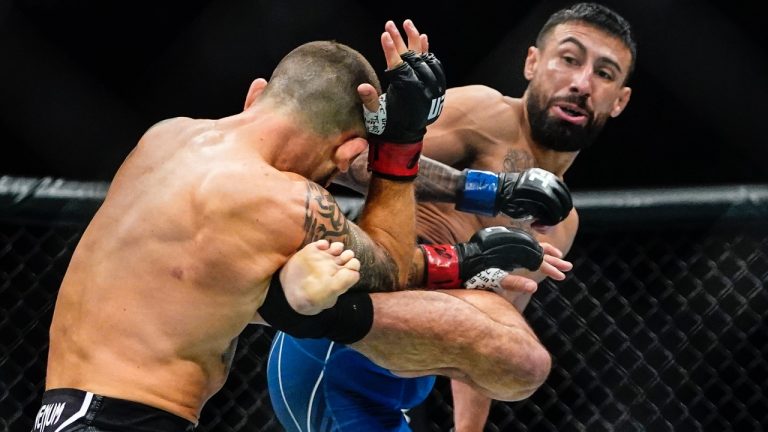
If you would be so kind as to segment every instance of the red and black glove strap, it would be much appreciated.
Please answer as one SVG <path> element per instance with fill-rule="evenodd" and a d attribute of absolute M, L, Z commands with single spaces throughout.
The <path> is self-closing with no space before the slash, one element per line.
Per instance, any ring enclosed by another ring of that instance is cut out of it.
<path fill-rule="evenodd" d="M 420 245 L 425 257 L 426 288 L 431 289 L 454 289 L 461 288 L 462 281 L 459 275 L 459 260 L 458 253 L 454 246 L 449 244 L 438 244 L 436 245 Z"/>
<path fill-rule="evenodd" d="M 420 141 L 412 143 L 404 144 L 381 141 L 371 140 L 368 156 L 368 167 L 370 171 L 382 177 L 393 180 L 409 181 L 415 179 L 418 173 L 419 167 L 419 160 L 423 143 Z"/>

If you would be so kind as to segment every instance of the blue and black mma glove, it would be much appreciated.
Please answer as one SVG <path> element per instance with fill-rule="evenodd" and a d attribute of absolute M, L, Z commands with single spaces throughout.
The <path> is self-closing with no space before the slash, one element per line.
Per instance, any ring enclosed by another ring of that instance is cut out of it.
<path fill-rule="evenodd" d="M 521 267 L 533 271 L 537 270 L 543 262 L 544 252 L 538 241 L 526 232 L 520 229 L 497 226 L 480 229 L 466 243 L 450 244 L 424 244 L 419 246 L 425 257 L 425 281 L 428 289 L 451 289 L 462 288 L 500 290 L 500 282 L 507 273 Z"/>
<path fill-rule="evenodd" d="M 468 169 L 463 171 L 464 181 L 460 184 L 461 188 L 457 194 L 456 210 L 490 216 L 501 213 L 516 219 L 533 218 L 537 223 L 550 226 L 555 225 L 565 219 L 573 208 L 571 193 L 565 184 L 554 174 L 539 168 L 532 168 L 519 173 L 498 173 Z"/>
<path fill-rule="evenodd" d="M 418 175 L 418 163 L 427 126 L 436 120 L 441 113 L 445 95 L 446 83 L 444 72 L 440 62 L 432 53 L 417 54 L 411 50 L 402 54 L 403 63 L 392 69 L 385 71 L 385 76 L 389 82 L 386 92 L 379 97 L 379 108 L 375 113 L 365 109 L 365 119 L 370 141 L 368 168 L 374 174 L 391 180 L 410 181 Z"/>

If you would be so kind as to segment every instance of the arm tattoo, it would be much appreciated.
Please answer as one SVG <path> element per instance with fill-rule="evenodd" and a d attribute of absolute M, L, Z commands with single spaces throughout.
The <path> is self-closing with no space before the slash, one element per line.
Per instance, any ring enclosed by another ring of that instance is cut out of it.
<path fill-rule="evenodd" d="M 422 201 L 454 202 L 456 198 L 456 192 L 463 179 L 462 172 L 450 166 L 429 158 L 422 156 L 419 161 L 419 175 L 415 181 L 415 191 L 417 200 Z M 371 175 L 367 168 L 367 157 L 364 153 L 355 159 L 346 173 L 341 173 L 334 178 L 334 182 L 360 193 L 366 194 Z"/>
<path fill-rule="evenodd" d="M 347 222 L 336 202 L 327 190 L 312 182 L 307 182 L 307 193 L 305 207 L 305 220 L 304 224 L 305 238 L 302 246 L 321 239 L 326 239 L 332 242 L 337 241 L 345 242 L 347 227 Z"/>
<path fill-rule="evenodd" d="M 454 202 L 456 199 L 456 191 L 461 185 L 463 178 L 462 172 L 450 166 L 429 158 L 422 156 L 419 162 L 419 175 L 416 180 L 415 185 L 416 196 L 417 200 L 422 201 Z"/>
<path fill-rule="evenodd" d="M 343 242 L 345 247 L 354 251 L 356 258 L 361 262 L 360 280 L 352 289 L 370 292 L 392 291 L 397 288 L 397 269 L 394 261 L 389 254 L 358 227 L 346 219 L 336 202 L 327 190 L 312 182 L 307 182 L 307 190 L 304 228 L 306 232 L 303 245 L 322 239 L 326 239 L 330 242 Z"/>

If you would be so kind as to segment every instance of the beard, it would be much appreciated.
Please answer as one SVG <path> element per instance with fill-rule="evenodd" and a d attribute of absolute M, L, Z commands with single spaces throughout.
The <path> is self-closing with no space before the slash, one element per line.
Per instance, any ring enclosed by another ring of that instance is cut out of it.
<path fill-rule="evenodd" d="M 588 110 L 588 118 L 585 125 L 581 126 L 550 115 L 548 111 L 558 100 L 574 104 L 587 111 L 585 97 L 576 95 L 556 98 L 546 101 L 532 87 L 527 102 L 527 108 L 532 137 L 535 142 L 551 150 L 562 152 L 573 152 L 582 150 L 592 145 L 603 128 L 606 118 L 595 117 L 592 112 Z"/>

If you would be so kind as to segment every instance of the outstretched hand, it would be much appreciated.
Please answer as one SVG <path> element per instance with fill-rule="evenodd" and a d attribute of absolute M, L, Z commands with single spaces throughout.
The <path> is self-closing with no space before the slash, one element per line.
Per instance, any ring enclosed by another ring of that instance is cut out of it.
<path fill-rule="evenodd" d="M 385 25 L 385 31 L 381 36 L 381 45 L 385 55 L 388 70 L 392 69 L 400 65 L 403 61 L 400 55 L 410 50 L 418 54 L 424 53 L 428 51 L 428 38 L 426 34 L 420 34 L 418 30 L 410 19 L 404 21 L 403 25 L 408 41 L 407 45 L 394 22 L 390 20 Z M 365 107 L 370 111 L 374 112 L 379 109 L 379 95 L 371 84 L 361 84 L 358 88 L 358 92 Z"/>
<path fill-rule="evenodd" d="M 514 304 L 518 297 L 522 295 L 535 293 L 538 287 L 538 283 L 533 279 L 519 274 L 509 273 L 499 281 L 499 289 L 494 290 L 511 303 Z M 564 272 L 572 270 L 573 266 L 571 262 L 564 260 L 562 252 L 551 244 L 542 242 L 541 244 L 544 252 L 544 258 L 538 271 L 546 276 L 558 281 L 564 280 L 566 276 Z"/>

